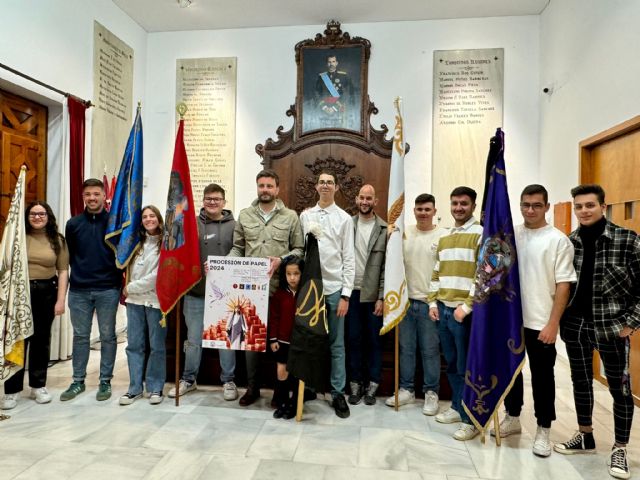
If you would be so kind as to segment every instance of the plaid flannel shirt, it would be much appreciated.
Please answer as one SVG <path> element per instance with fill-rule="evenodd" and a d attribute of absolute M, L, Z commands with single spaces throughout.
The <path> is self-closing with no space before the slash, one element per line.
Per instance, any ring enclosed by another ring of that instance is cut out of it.
<path fill-rule="evenodd" d="M 640 237 L 634 232 L 607 221 L 603 232 L 596 242 L 596 247 L 593 282 L 593 297 L 592 310 L 595 330 L 598 337 L 612 340 L 617 337 L 626 325 L 634 329 L 640 328 Z M 579 282 L 583 259 L 584 249 L 577 229 L 568 236 L 575 248 L 574 263 Z M 577 289 L 577 283 L 572 285 L 571 304 Z"/>

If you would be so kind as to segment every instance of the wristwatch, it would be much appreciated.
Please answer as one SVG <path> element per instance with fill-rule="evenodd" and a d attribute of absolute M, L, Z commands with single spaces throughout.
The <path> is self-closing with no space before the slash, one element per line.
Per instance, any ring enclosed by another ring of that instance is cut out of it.
<path fill-rule="evenodd" d="M 347 303 L 350 299 L 350 297 L 345 295 L 341 295 L 341 297 L 340 298 L 347 301 Z"/>

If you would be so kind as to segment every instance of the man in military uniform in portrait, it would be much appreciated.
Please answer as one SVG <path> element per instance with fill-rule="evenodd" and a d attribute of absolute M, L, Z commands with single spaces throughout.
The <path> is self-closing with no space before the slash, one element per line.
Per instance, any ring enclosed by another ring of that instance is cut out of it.
<path fill-rule="evenodd" d="M 348 128 L 348 110 L 354 108 L 354 94 L 352 82 L 347 72 L 338 70 L 339 63 L 335 54 L 330 54 L 326 57 L 327 63 L 327 71 L 318 74 L 314 91 L 316 104 L 320 112 L 320 126 L 326 128 Z"/>

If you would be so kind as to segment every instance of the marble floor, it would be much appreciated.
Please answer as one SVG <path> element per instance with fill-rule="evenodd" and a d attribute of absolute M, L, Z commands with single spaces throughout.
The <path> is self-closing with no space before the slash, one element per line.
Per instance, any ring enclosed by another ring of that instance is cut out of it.
<path fill-rule="evenodd" d="M 127 391 L 128 378 L 124 348 L 121 343 L 118 352 L 112 399 L 105 402 L 95 401 L 99 353 L 92 350 L 86 392 L 71 402 L 62 403 L 57 399 L 70 380 L 71 362 L 61 362 L 50 369 L 48 386 L 55 399 L 50 405 L 39 405 L 24 396 L 15 409 L 5 412 L 12 417 L 0 422 L 0 479 L 235 479 L 264 479 L 399 480 L 524 479 L 600 480 L 608 478 L 606 459 L 613 439 L 611 404 L 608 392 L 597 384 L 594 423 L 598 454 L 565 456 L 554 453 L 546 459 L 536 457 L 530 452 L 535 423 L 531 410 L 530 386 L 526 385 L 522 434 L 507 438 L 499 448 L 491 440 L 484 444 L 477 439 L 464 443 L 450 438 L 456 425 L 442 425 L 422 414 L 420 401 L 396 411 L 383 405 L 381 398 L 375 406 L 352 406 L 349 419 L 338 419 L 325 401 L 317 400 L 306 404 L 303 422 L 274 420 L 268 404 L 272 392 L 265 392 L 258 403 L 248 408 L 239 407 L 237 402 L 224 402 L 220 387 L 204 387 L 183 397 L 178 408 L 168 399 L 155 407 L 142 399 L 127 407 L 118 406 L 118 397 Z M 565 360 L 559 358 L 556 372 L 558 377 L 557 404 L 558 419 L 552 428 L 552 441 L 565 441 L 573 433 L 575 421 L 568 368 Z M 633 478 L 640 479 L 640 428 L 634 427 L 629 451 Z"/>

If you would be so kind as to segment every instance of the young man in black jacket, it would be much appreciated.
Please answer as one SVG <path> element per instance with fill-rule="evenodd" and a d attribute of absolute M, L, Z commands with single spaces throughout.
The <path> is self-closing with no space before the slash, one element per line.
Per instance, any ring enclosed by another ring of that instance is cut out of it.
<path fill-rule="evenodd" d="M 89 357 L 91 329 L 94 311 L 97 315 L 101 343 L 100 382 L 96 398 L 99 402 L 111 398 L 111 383 L 117 348 L 115 325 L 122 281 L 122 271 L 116 267 L 114 253 L 107 245 L 104 240 L 109 214 L 104 208 L 105 194 L 103 183 L 99 179 L 90 178 L 83 183 L 83 198 L 85 205 L 85 210 L 68 221 L 66 226 L 65 235 L 69 252 L 71 272 L 68 302 L 73 333 L 73 382 L 60 396 L 61 401 L 71 400 L 85 390 L 86 367 Z"/>

